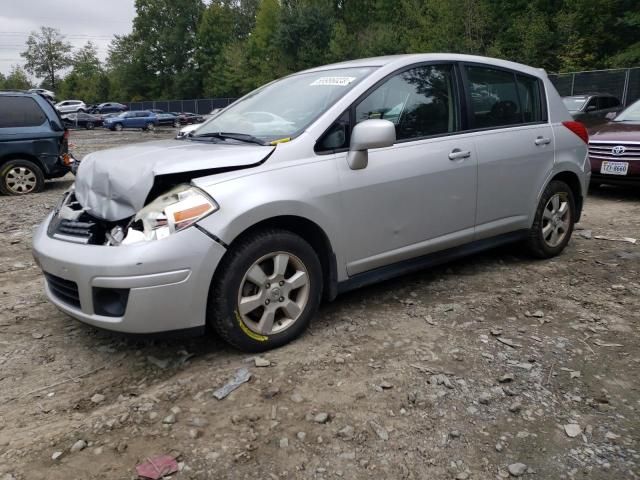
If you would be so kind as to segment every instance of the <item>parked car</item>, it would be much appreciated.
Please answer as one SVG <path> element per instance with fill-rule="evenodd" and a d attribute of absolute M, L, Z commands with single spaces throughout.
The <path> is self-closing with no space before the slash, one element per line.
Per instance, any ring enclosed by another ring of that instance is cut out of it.
<path fill-rule="evenodd" d="M 457 54 L 415 54 L 364 59 L 311 69 L 277 80 L 244 97 L 201 126 L 187 139 L 137 144 L 88 154 L 80 165 L 75 186 L 34 233 L 33 252 L 45 275 L 47 297 L 67 314 L 97 327 L 132 333 L 148 333 L 181 329 L 203 330 L 207 324 L 231 344 L 246 351 L 261 351 L 285 344 L 304 332 L 322 299 L 333 299 L 338 293 L 509 242 L 521 241 L 535 257 L 548 258 L 562 253 L 581 214 L 590 176 L 586 127 L 573 120 L 543 70 L 501 60 Z M 468 101 L 473 84 L 481 84 L 496 96 L 491 108 L 478 110 Z M 251 118 L 250 112 L 268 112 L 291 123 L 287 129 L 267 130 L 265 123 Z"/>
<path fill-rule="evenodd" d="M 575 120 L 579 121 L 589 128 L 606 122 L 609 115 L 613 116 L 623 109 L 620 100 L 616 97 L 612 95 L 595 93 L 595 94 L 578 95 L 563 97 L 563 102 Z"/>
<path fill-rule="evenodd" d="M 126 111 L 129 109 L 126 105 L 114 102 L 109 102 L 107 103 L 102 103 L 94 106 L 89 112 L 95 114 L 100 114 L 117 113 Z"/>
<path fill-rule="evenodd" d="M 85 113 L 72 113 L 61 116 L 65 126 L 69 128 L 84 128 L 88 130 L 92 130 L 97 126 L 102 126 L 103 122 L 102 118 L 98 116 Z"/>
<path fill-rule="evenodd" d="M 182 139 L 186 137 L 200 127 L 203 124 L 192 124 L 181 128 L 176 136 L 176 139 Z"/>
<path fill-rule="evenodd" d="M 589 155 L 592 171 L 591 184 L 596 187 L 602 184 L 640 184 L 640 99 L 619 114 L 611 121 L 599 129 L 589 140 Z"/>
<path fill-rule="evenodd" d="M 27 90 L 30 93 L 37 93 L 43 96 L 47 99 L 52 102 L 55 102 L 55 93 L 49 90 L 41 88 L 35 88 Z"/>
<path fill-rule="evenodd" d="M 147 110 L 143 110 L 141 111 L 137 111 L 123 112 L 115 116 L 109 117 L 103 119 L 104 127 L 113 130 L 121 131 L 124 128 L 140 128 L 144 130 L 153 130 L 158 124 L 158 118 L 154 113 Z"/>
<path fill-rule="evenodd" d="M 21 195 L 41 191 L 44 187 L 45 180 L 63 176 L 70 171 L 72 160 L 68 153 L 68 134 L 58 113 L 48 101 L 39 94 L 22 92 L 0 92 L 0 166 L 0 193 L 7 195 Z"/>
<path fill-rule="evenodd" d="M 87 112 L 87 107 L 85 103 L 79 100 L 66 100 L 55 104 L 55 107 L 61 114 L 79 112 Z"/>
<path fill-rule="evenodd" d="M 178 117 L 171 113 L 159 113 L 155 112 L 158 119 L 158 125 L 165 126 L 169 126 L 180 127 L 180 122 Z"/>
<path fill-rule="evenodd" d="M 184 125 L 204 122 L 204 116 L 198 114 L 186 112 L 178 112 L 177 116 L 180 122 L 180 124 Z"/>

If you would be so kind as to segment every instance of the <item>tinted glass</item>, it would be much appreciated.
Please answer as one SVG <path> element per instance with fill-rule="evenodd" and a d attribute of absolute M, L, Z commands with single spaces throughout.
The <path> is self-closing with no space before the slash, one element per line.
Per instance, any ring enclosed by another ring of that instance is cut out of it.
<path fill-rule="evenodd" d="M 616 117 L 614 121 L 621 122 L 640 122 L 640 99 L 628 107 L 621 113 Z"/>
<path fill-rule="evenodd" d="M 472 122 L 473 128 L 487 128 L 511 125 L 522 123 L 522 116 L 514 73 L 485 67 L 465 66 L 470 86 Z"/>
<path fill-rule="evenodd" d="M 541 98 L 542 89 L 539 80 L 535 78 L 521 75 L 516 75 L 517 81 L 519 98 L 523 115 L 523 120 L 525 123 L 546 121 L 546 116 L 543 111 L 543 102 Z"/>
<path fill-rule="evenodd" d="M 584 105 L 586 101 L 586 97 L 564 97 L 563 101 L 566 107 L 570 111 L 579 111 Z"/>
<path fill-rule="evenodd" d="M 330 151 L 349 147 L 350 117 L 349 112 L 347 111 L 334 123 L 317 144 L 316 149 L 318 151 Z"/>
<path fill-rule="evenodd" d="M 3 112 L 0 116 L 0 128 L 25 127 L 38 126 L 43 124 L 47 120 L 46 116 L 35 100 L 28 97 L 22 97 L 0 96 L 0 112 Z"/>
<path fill-rule="evenodd" d="M 387 119 L 396 125 L 396 138 L 401 140 L 455 132 L 458 128 L 456 100 L 454 93 L 453 67 L 449 65 L 434 65 L 414 68 L 396 75 L 389 79 L 358 104 L 356 108 L 356 123 L 369 119 Z"/>

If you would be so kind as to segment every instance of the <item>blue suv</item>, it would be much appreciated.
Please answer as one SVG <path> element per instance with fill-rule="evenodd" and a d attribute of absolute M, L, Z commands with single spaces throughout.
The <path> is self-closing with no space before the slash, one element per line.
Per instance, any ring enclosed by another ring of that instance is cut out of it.
<path fill-rule="evenodd" d="M 70 171 L 73 159 L 68 152 L 68 133 L 59 114 L 48 100 L 38 94 L 19 91 L 2 91 L 0 97 L 0 193 L 7 195 L 23 195 L 40 191 L 44 188 L 45 179 L 62 177 Z"/>
<path fill-rule="evenodd" d="M 142 111 L 135 111 L 123 112 L 116 116 L 104 117 L 104 127 L 112 130 L 120 131 L 124 128 L 140 128 L 144 130 L 153 130 L 158 124 L 158 119 L 155 113 L 146 110 Z"/>

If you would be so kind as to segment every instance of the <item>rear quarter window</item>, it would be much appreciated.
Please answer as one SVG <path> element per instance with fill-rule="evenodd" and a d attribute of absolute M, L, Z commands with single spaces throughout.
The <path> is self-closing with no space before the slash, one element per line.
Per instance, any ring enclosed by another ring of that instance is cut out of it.
<path fill-rule="evenodd" d="M 22 97 L 0 96 L 0 128 L 30 127 L 42 125 L 46 121 L 47 117 L 36 101 L 28 97 Z"/>

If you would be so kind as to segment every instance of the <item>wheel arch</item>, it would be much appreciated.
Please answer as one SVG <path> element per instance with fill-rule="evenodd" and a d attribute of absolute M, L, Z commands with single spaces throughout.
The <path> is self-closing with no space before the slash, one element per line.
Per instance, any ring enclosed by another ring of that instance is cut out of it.
<path fill-rule="evenodd" d="M 228 246 L 230 250 L 236 242 L 261 230 L 276 229 L 286 230 L 299 236 L 309 243 L 316 253 L 321 263 L 323 278 L 323 298 L 328 301 L 333 300 L 337 295 L 337 260 L 329 237 L 323 229 L 316 223 L 304 217 L 293 215 L 280 215 L 264 219 L 252 225 L 241 232 L 236 236 Z"/>
<path fill-rule="evenodd" d="M 41 161 L 38 157 L 32 154 L 26 153 L 17 153 L 10 153 L 4 156 L 0 157 L 0 168 L 9 161 L 14 160 L 27 160 L 32 162 L 38 166 L 42 172 L 42 174 L 46 176 L 48 172 Z"/>
<path fill-rule="evenodd" d="M 584 199 L 581 182 L 577 174 L 571 171 L 565 170 L 554 175 L 549 182 L 556 180 L 566 183 L 570 188 L 573 194 L 577 213 L 575 224 L 579 222 L 581 217 Z"/>

